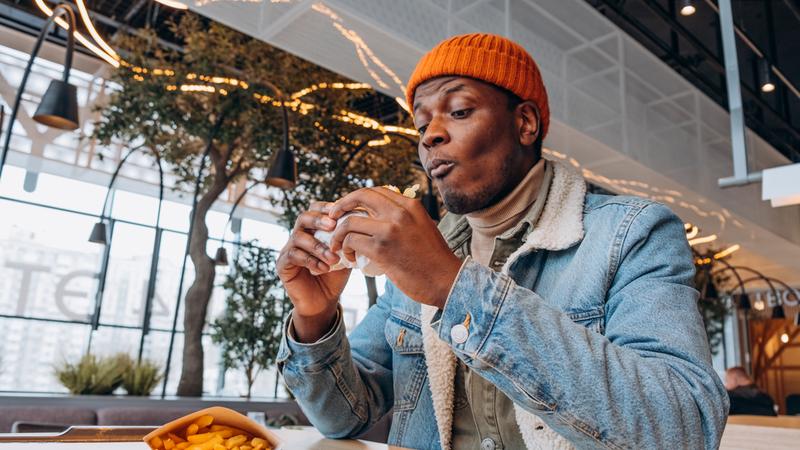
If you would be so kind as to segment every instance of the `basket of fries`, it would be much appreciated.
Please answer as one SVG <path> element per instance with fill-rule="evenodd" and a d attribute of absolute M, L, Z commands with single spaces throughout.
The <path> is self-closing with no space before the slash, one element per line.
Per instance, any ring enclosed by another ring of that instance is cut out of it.
<path fill-rule="evenodd" d="M 168 423 L 148 434 L 143 439 L 152 449 L 164 450 L 280 450 L 280 441 L 274 433 L 238 412 L 222 407 L 210 407 L 180 418 Z"/>

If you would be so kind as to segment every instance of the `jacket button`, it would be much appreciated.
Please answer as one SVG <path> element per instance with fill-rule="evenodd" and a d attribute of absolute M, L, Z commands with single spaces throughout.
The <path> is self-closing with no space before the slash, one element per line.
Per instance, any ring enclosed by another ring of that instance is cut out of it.
<path fill-rule="evenodd" d="M 491 438 L 489 437 L 485 437 L 481 442 L 480 446 L 481 450 L 494 450 L 496 447 L 495 441 Z"/>
<path fill-rule="evenodd" d="M 467 339 L 469 334 L 467 328 L 463 324 L 459 324 L 452 327 L 450 333 L 452 341 L 458 344 L 463 344 Z"/>

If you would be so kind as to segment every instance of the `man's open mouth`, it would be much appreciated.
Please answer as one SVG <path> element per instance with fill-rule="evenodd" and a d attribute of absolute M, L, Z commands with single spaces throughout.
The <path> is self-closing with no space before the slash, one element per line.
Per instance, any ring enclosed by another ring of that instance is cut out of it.
<path fill-rule="evenodd" d="M 430 166 L 429 174 L 433 178 L 444 178 L 452 169 L 455 165 L 455 162 L 450 162 L 438 160 L 438 161 L 435 160 Z"/>

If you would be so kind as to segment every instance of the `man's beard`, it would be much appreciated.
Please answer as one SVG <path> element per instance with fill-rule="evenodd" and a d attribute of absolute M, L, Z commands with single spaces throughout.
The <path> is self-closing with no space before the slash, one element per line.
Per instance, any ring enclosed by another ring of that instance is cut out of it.
<path fill-rule="evenodd" d="M 492 180 L 489 184 L 483 186 L 476 192 L 470 193 L 458 190 L 456 186 L 450 189 L 439 186 L 439 191 L 446 209 L 452 213 L 462 215 L 487 208 L 495 204 L 512 191 L 516 185 L 512 186 L 507 185 L 510 181 L 507 177 L 511 173 L 509 160 L 504 162 L 499 172 L 500 177 Z"/>

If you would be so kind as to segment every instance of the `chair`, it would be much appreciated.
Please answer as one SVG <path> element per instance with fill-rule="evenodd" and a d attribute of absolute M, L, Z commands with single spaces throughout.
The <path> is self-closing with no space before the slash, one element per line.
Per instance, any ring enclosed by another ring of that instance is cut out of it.
<path fill-rule="evenodd" d="M 59 424 L 50 424 L 31 422 L 17 421 L 12 424 L 11 433 L 60 433 L 68 429 L 70 426 Z"/>
<path fill-rule="evenodd" d="M 47 407 L 37 406 L 0 406 L 0 433 L 7 433 L 12 431 L 13 424 L 17 422 L 35 425 L 37 424 L 67 426 L 72 425 L 97 425 L 97 417 L 94 409 L 82 407 L 74 407 L 52 406 Z"/>
<path fill-rule="evenodd" d="M 786 397 L 786 415 L 800 415 L 800 394 L 791 394 Z"/>

